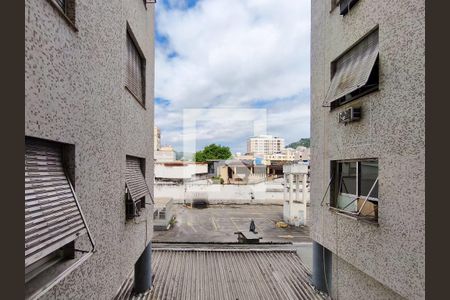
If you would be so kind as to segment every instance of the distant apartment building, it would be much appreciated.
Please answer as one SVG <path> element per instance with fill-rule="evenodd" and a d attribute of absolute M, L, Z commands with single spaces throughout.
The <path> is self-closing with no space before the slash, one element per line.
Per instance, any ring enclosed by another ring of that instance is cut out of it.
<path fill-rule="evenodd" d="M 154 126 L 154 151 L 156 151 L 160 149 L 161 147 L 161 133 L 160 128 L 159 128 L 156 126 Z"/>
<path fill-rule="evenodd" d="M 280 153 L 284 147 L 284 139 L 279 137 L 274 137 L 270 135 L 261 135 L 252 137 L 247 140 L 247 153 L 256 154 L 267 154 Z"/>
<path fill-rule="evenodd" d="M 425 0 L 407 1 L 334 0 L 330 1 L 312 1 L 311 66 L 311 234 L 313 241 L 313 281 L 317 288 L 328 291 L 333 299 L 425 299 L 425 101 Z"/>
<path fill-rule="evenodd" d="M 107 1 L 31 0 L 25 2 L 25 245 L 25 299 L 113 299 L 119 289 L 130 273 L 134 272 L 136 292 L 147 291 L 151 284 L 151 240 L 153 233 L 153 175 L 154 171 L 153 152 L 153 136 L 149 134 L 153 126 L 154 60 L 154 6 L 141 0 Z"/>
<path fill-rule="evenodd" d="M 289 148 L 282 149 L 281 153 L 276 153 L 263 155 L 264 163 L 269 164 L 273 161 L 284 161 L 288 162 L 297 161 L 306 161 L 310 159 L 310 149 L 305 147 L 300 146 L 295 149 Z"/>
<path fill-rule="evenodd" d="M 155 161 L 160 162 L 172 162 L 176 160 L 176 153 L 173 147 L 171 146 L 162 146 L 164 147 L 160 147 L 157 151 L 156 150 L 154 155 Z"/>

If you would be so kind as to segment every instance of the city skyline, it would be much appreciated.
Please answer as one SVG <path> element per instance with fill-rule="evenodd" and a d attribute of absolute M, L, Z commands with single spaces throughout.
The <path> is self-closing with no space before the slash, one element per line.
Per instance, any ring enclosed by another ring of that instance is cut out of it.
<path fill-rule="evenodd" d="M 183 110 L 195 108 L 199 109 L 234 108 L 266 109 L 267 133 L 276 136 L 283 136 L 288 144 L 310 135 L 310 92 L 309 88 L 310 68 L 309 57 L 310 23 L 310 3 L 306 1 L 278 1 L 276 6 L 269 0 L 253 1 L 187 1 L 165 0 L 156 3 L 155 62 L 155 123 L 164 133 L 161 140 L 162 144 L 170 144 L 180 152 L 183 148 Z M 214 121 L 197 124 L 198 138 L 196 142 L 199 149 L 211 143 L 217 143 L 229 146 L 235 152 L 245 152 L 247 137 L 254 135 L 251 122 L 224 120 L 219 127 Z"/>

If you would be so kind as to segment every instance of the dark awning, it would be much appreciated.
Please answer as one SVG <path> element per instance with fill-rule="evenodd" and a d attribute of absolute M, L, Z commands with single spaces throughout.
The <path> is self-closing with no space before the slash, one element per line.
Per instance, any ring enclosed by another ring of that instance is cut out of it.
<path fill-rule="evenodd" d="M 333 76 L 325 99 L 324 106 L 330 106 L 331 102 L 340 98 L 362 87 L 367 84 L 370 75 L 377 59 L 379 50 L 378 43 L 378 29 L 365 38 L 354 47 L 345 53 L 335 61 L 335 72 Z"/>
<path fill-rule="evenodd" d="M 358 0 L 341 0 L 339 1 L 340 9 L 340 15 L 344 15 L 347 14 L 350 9 L 355 5 Z"/>
<path fill-rule="evenodd" d="M 126 175 L 125 173 L 126 180 L 126 184 L 130 194 L 133 201 L 137 201 L 143 197 L 150 194 L 150 192 L 145 180 L 143 173 L 141 169 L 141 161 L 139 158 L 127 156 L 126 161 Z"/>
<path fill-rule="evenodd" d="M 25 267 L 71 242 L 87 231 L 87 227 L 82 217 L 79 205 L 69 180 L 64 171 L 62 159 L 62 150 L 60 144 L 26 139 L 25 146 Z"/>

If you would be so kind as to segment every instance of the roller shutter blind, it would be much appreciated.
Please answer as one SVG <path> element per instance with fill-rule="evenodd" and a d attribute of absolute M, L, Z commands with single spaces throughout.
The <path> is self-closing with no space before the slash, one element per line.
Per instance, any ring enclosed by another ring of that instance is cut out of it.
<path fill-rule="evenodd" d="M 62 157 L 62 148 L 60 144 L 31 139 L 26 139 L 25 144 L 25 261 L 26 267 L 74 240 L 87 231 L 80 209 L 70 182 L 64 171 Z"/>
<path fill-rule="evenodd" d="M 375 30 L 334 62 L 335 66 L 335 72 L 332 78 L 324 103 L 325 106 L 329 106 L 331 102 L 344 96 L 366 85 L 377 60 L 379 51 L 378 42 L 378 30 Z"/>
<path fill-rule="evenodd" d="M 56 0 L 56 3 L 64 10 L 62 11 L 66 11 L 66 0 Z"/>
<path fill-rule="evenodd" d="M 127 79 L 126 83 L 127 87 L 135 96 L 139 102 L 143 105 L 145 104 L 145 91 L 144 60 L 129 33 L 127 35 Z"/>
<path fill-rule="evenodd" d="M 133 201 L 137 201 L 143 197 L 150 194 L 150 192 L 145 180 L 141 167 L 141 159 L 136 157 L 126 156 L 126 185 Z"/>

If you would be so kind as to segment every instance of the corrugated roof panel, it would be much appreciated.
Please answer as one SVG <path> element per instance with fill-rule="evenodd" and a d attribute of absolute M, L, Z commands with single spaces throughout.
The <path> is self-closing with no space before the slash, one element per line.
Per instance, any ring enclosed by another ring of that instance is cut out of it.
<path fill-rule="evenodd" d="M 62 160 L 62 150 L 60 145 L 55 143 L 27 139 L 25 153 L 25 263 L 26 267 L 48 254 L 67 244 L 86 232 L 85 226 L 71 186 L 64 172 Z"/>
<path fill-rule="evenodd" d="M 254 250 L 232 249 L 208 249 L 153 249 L 152 264 L 154 278 L 153 287 L 151 292 L 140 297 L 132 296 L 132 273 L 115 299 L 143 299 L 160 300 L 164 299 L 201 300 L 241 299 L 252 300 L 268 299 L 272 300 L 287 299 L 324 299 L 324 296 L 316 292 L 310 284 L 310 273 L 294 250 Z"/>
<path fill-rule="evenodd" d="M 126 173 L 125 175 L 126 179 L 126 183 L 132 199 L 134 201 L 136 201 L 150 193 L 150 192 L 141 169 L 141 159 L 134 157 L 127 156 L 126 161 Z"/>

